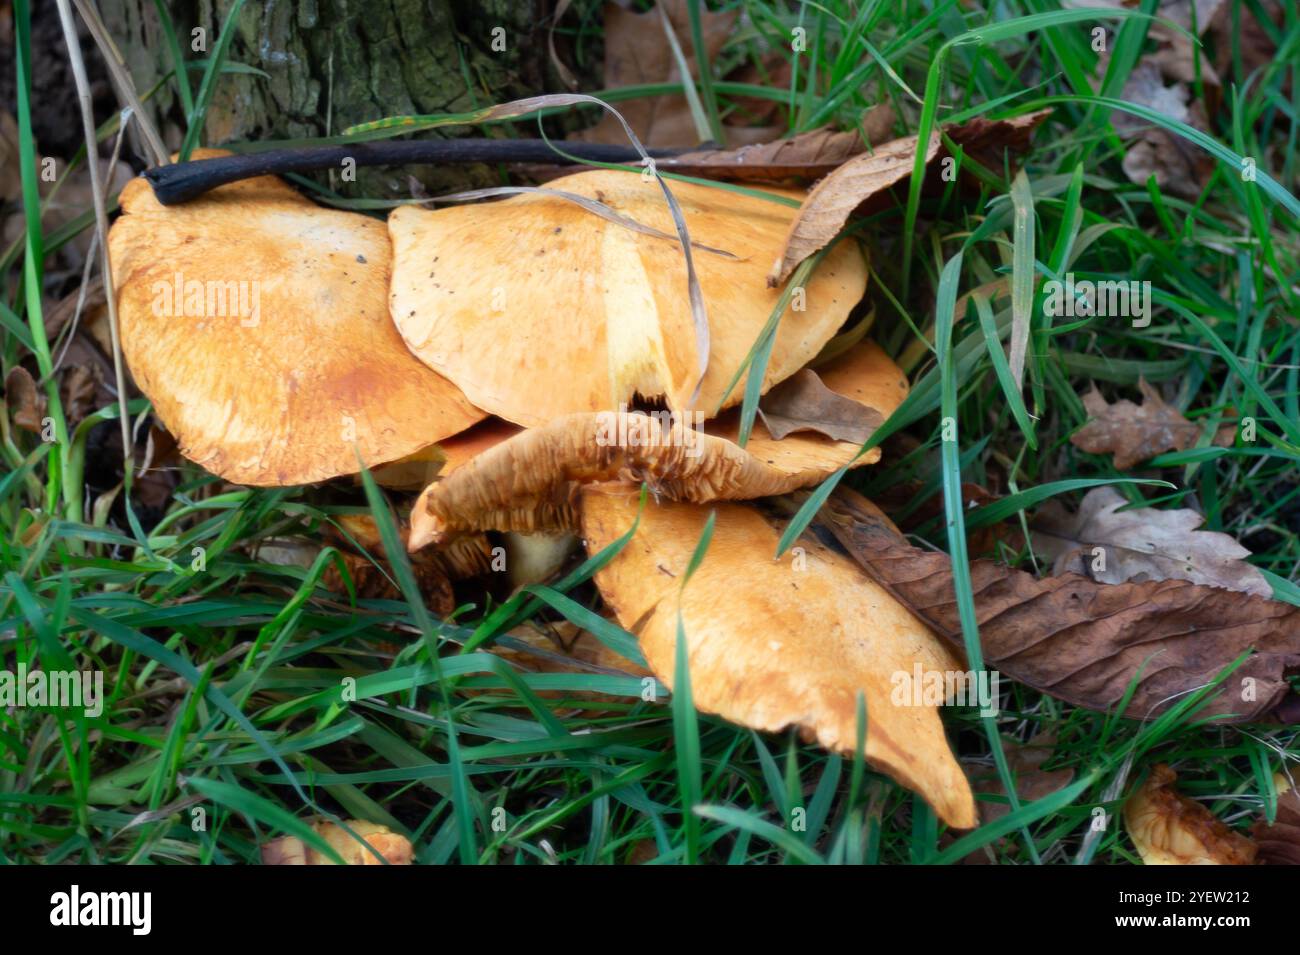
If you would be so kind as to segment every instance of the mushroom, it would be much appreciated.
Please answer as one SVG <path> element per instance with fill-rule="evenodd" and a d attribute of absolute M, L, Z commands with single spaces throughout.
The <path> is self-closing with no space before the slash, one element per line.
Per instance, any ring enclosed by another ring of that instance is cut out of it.
<path fill-rule="evenodd" d="M 551 194 L 527 194 L 492 203 L 430 211 L 411 206 L 398 208 L 388 217 L 395 258 L 389 309 L 404 339 L 419 358 L 457 384 L 475 405 L 524 426 L 541 426 L 564 414 L 614 409 L 636 398 L 663 399 L 672 410 L 714 414 L 781 295 L 765 285 L 765 267 L 781 248 L 794 208 L 719 188 L 674 181 L 672 187 L 697 250 L 693 259 L 709 317 L 709 361 L 702 381 L 682 250 L 677 241 L 639 233 Z M 827 256 L 780 322 L 764 378 L 764 392 L 805 365 L 834 334 L 864 292 L 868 270 L 859 248 L 849 239 Z M 553 180 L 551 188 L 593 199 L 662 233 L 676 231 L 660 190 L 653 180 L 621 171 L 589 171 Z M 724 401 L 727 406 L 740 402 L 744 387 L 736 387 Z"/>
<path fill-rule="evenodd" d="M 858 745 L 857 696 L 863 694 L 867 711 L 865 757 L 902 784 L 922 795 L 946 823 L 962 829 L 977 824 L 972 789 L 948 746 L 936 706 L 898 692 L 899 674 L 960 672 L 964 668 L 938 638 L 847 558 L 809 539 L 774 561 L 779 532 L 754 506 L 725 503 L 711 507 L 689 504 L 649 504 L 641 514 L 635 535 L 596 575 L 596 584 L 624 627 L 635 632 L 651 669 L 666 685 L 673 682 L 678 625 L 687 642 L 692 701 L 697 708 L 754 729 L 773 732 L 794 725 L 832 751 L 853 753 Z M 586 487 L 581 494 L 582 533 L 589 551 L 595 554 L 625 534 L 637 518 L 639 493 L 625 484 Z M 686 574 L 711 512 L 717 513 L 711 539 L 699 567 L 687 581 Z"/>
<path fill-rule="evenodd" d="M 354 819 L 347 822 L 355 837 L 338 824 L 323 820 L 311 822 L 312 830 L 348 865 L 411 865 L 414 855 L 413 846 L 407 838 L 383 825 Z M 283 836 L 270 841 L 259 847 L 263 865 L 329 865 L 336 864 L 327 855 L 295 836 Z"/>
<path fill-rule="evenodd" d="M 1204 805 L 1180 793 L 1176 788 L 1177 774 L 1166 764 L 1157 764 L 1145 782 L 1124 802 L 1123 815 L 1126 829 L 1145 865 L 1248 865 L 1254 862 L 1258 848 L 1254 842 L 1216 818 Z"/>
<path fill-rule="evenodd" d="M 314 482 L 359 471 L 358 456 L 369 466 L 394 461 L 467 428 L 485 416 L 453 385 L 410 355 L 386 311 L 392 252 L 384 223 L 362 215 L 318 207 L 278 178 L 265 176 L 223 186 L 189 204 L 163 207 L 144 178 L 134 179 L 121 193 L 122 217 L 114 224 L 109 243 L 117 289 L 123 351 L 136 381 L 187 457 L 230 482 L 252 485 L 288 485 Z"/>
<path fill-rule="evenodd" d="M 545 427 L 527 429 L 485 449 L 426 488 L 412 509 L 411 549 L 467 531 L 514 530 L 529 532 L 572 529 L 576 523 L 574 507 L 580 485 L 618 479 L 649 483 L 656 493 L 671 500 L 698 502 L 751 499 L 785 493 L 820 481 L 845 464 L 864 465 L 879 460 L 879 448 L 856 457 L 861 446 L 812 433 L 793 433 L 778 441 L 758 421 L 745 448 L 736 443 L 739 422 L 734 411 L 706 424 L 703 434 L 683 425 L 681 419 L 666 423 L 654 415 L 617 416 L 610 412 L 566 414 Z M 818 369 L 825 386 L 888 417 L 907 395 L 907 378 L 876 344 L 864 341 Z"/>

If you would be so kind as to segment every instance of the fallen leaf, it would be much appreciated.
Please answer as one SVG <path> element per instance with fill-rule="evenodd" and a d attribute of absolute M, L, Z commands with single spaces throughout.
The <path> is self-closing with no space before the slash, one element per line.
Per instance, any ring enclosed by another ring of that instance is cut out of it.
<path fill-rule="evenodd" d="M 1163 400 L 1155 389 L 1141 378 L 1138 384 L 1144 398 L 1141 407 L 1126 399 L 1109 404 L 1095 387 L 1083 397 L 1083 404 L 1090 417 L 1089 421 L 1071 436 L 1071 443 L 1087 453 L 1112 454 L 1115 468 L 1123 471 L 1167 451 L 1186 450 L 1195 446 L 1201 435 L 1201 426 L 1190 421 Z"/>
<path fill-rule="evenodd" d="M 858 155 L 844 163 L 820 181 L 804 201 L 787 234 L 780 257 L 774 263 L 767 279 L 769 287 L 776 287 L 785 281 L 801 261 L 819 250 L 838 234 L 855 210 L 869 199 L 894 186 L 910 175 L 919 144 L 917 136 L 910 136 L 884 144 L 871 153 Z M 924 150 L 927 164 L 939 153 L 940 135 L 935 131 Z"/>
<path fill-rule="evenodd" d="M 794 432 L 812 431 L 837 440 L 863 444 L 883 422 L 883 417 L 878 410 L 836 393 L 827 387 L 815 370 L 804 369 L 780 384 L 763 397 L 758 412 L 771 436 L 779 440 Z"/>
<path fill-rule="evenodd" d="M 861 129 L 862 136 L 873 146 L 886 142 L 893 138 L 892 133 L 896 120 L 896 114 L 889 102 L 881 102 L 864 111 L 859 124 Z"/>
<path fill-rule="evenodd" d="M 101 383 L 91 368 L 85 365 L 74 365 L 67 368 L 60 381 L 60 390 L 68 428 L 73 429 L 100 406 L 98 399 Z"/>
<path fill-rule="evenodd" d="M 725 77 L 728 82 L 761 86 L 776 90 L 789 87 L 792 79 L 794 58 L 784 53 L 772 52 L 762 57 L 761 61 L 749 59 Z M 730 126 L 752 127 L 778 124 L 783 127 L 788 126 L 787 109 L 783 102 L 774 99 L 744 96 L 732 96 L 730 101 L 733 108 L 731 113 L 724 118 L 724 123 Z"/>
<path fill-rule="evenodd" d="M 313 830 L 338 853 L 346 865 L 383 865 L 385 861 L 392 865 L 411 865 L 413 857 L 413 848 L 409 840 L 382 825 L 356 820 L 349 820 L 346 825 L 382 857 L 383 861 L 340 826 L 332 822 L 318 821 L 312 824 Z M 271 840 L 260 847 L 262 865 L 334 865 L 333 860 L 295 836 L 285 836 Z"/>
<path fill-rule="evenodd" d="M 1024 804 L 1044 798 L 1069 785 L 1074 776 L 1074 769 L 1043 770 L 1041 765 L 1053 755 L 1056 740 L 1054 731 L 1037 735 L 1026 743 L 1004 741 L 1003 745 L 1008 765 L 1014 778 L 1017 797 Z M 1004 817 L 1012 809 L 997 768 L 986 763 L 976 765 L 968 761 L 963 761 L 974 792 L 1001 797 L 998 801 L 977 800 L 981 825 L 986 825 Z M 986 846 L 963 857 L 964 864 L 987 864 L 997 861 L 992 846 Z M 1002 845 L 1009 845 L 1008 839 L 998 840 Z"/>
<path fill-rule="evenodd" d="M 1130 503 L 1110 485 L 1093 488 L 1084 497 L 1077 514 L 1069 514 L 1058 501 L 1047 502 L 1036 514 L 1031 528 L 1035 548 L 1054 560 L 1053 574 L 1078 573 L 1104 584 L 1175 579 L 1269 597 L 1274 591 L 1258 568 L 1244 561 L 1251 553 L 1228 534 L 1200 529 L 1205 517 L 1191 509 L 1135 508 L 1120 512 Z"/>
<path fill-rule="evenodd" d="M 79 305 L 81 309 L 81 321 L 89 324 L 88 318 L 99 320 L 101 316 L 101 311 L 105 311 L 106 301 L 102 278 L 97 274 L 83 286 L 69 293 L 55 303 L 44 308 L 44 327 L 47 340 L 51 342 L 55 341 L 69 321 L 76 317 Z M 104 314 L 103 323 L 107 332 L 107 318 Z M 112 351 L 111 346 L 103 349 L 109 355 Z"/>
<path fill-rule="evenodd" d="M 798 215 L 791 224 L 780 256 L 768 274 L 768 285 L 774 287 L 783 283 L 801 261 L 820 249 L 838 234 L 855 211 L 910 176 L 919 144 L 916 135 L 886 142 L 870 153 L 864 153 L 849 159 L 819 182 L 803 203 Z M 1007 120 L 991 121 L 982 118 L 943 130 L 968 155 L 985 165 L 1001 168 L 1002 162 L 993 158 L 1006 149 L 1017 153 L 1027 147 L 1032 132 L 1051 111 L 1045 110 Z M 925 149 L 927 166 L 939 155 L 941 146 L 939 133 L 934 131 Z"/>
<path fill-rule="evenodd" d="M 1115 711 L 1133 680 L 1137 686 L 1123 716 L 1151 720 L 1190 692 L 1200 690 L 1245 651 L 1256 650 L 1197 710 L 1199 717 L 1217 716 L 1225 723 L 1263 719 L 1291 690 L 1285 674 L 1300 666 L 1300 607 L 1244 593 L 1177 580 L 1104 585 L 1073 573 L 1041 579 L 990 560 L 972 560 L 969 568 L 985 662 L 1006 676 L 1078 706 L 1104 712 Z M 868 500 L 841 486 L 820 513 L 827 528 L 864 569 L 956 648 L 964 647 L 949 556 L 910 546 L 885 515 Z"/>
<path fill-rule="evenodd" d="M 13 115 L 6 110 L 0 109 L 0 202 L 10 202 L 20 199 L 22 192 L 22 183 L 19 159 L 19 139 L 17 125 Z"/>
<path fill-rule="evenodd" d="M 658 9 L 639 14 L 614 3 L 606 3 L 603 8 L 605 53 L 603 82 L 606 89 L 637 85 L 681 82 L 676 61 L 665 34 Z M 680 94 L 637 98 L 620 103 L 619 111 L 646 147 L 694 146 L 699 140 L 686 96 Z M 715 60 L 731 34 L 739 11 L 715 13 L 701 7 L 701 31 L 708 63 Z M 688 11 L 688 0 L 660 0 L 694 78 L 697 64 Z M 618 119 L 606 112 L 597 124 L 568 138 L 603 143 L 627 143 L 626 133 Z"/>
<path fill-rule="evenodd" d="M 514 628 L 494 641 L 487 649 L 525 672 L 576 674 L 590 673 L 609 676 L 642 679 L 653 676 L 651 671 L 612 650 L 592 634 L 567 621 L 540 624 L 533 622 Z M 627 703 L 626 694 L 617 696 L 590 690 L 558 690 L 536 689 L 536 694 L 542 699 Z M 517 698 L 512 688 L 504 688 L 496 692 Z"/>
<path fill-rule="evenodd" d="M 1125 802 L 1123 814 L 1126 829 L 1145 865 L 1249 865 L 1254 863 L 1257 847 L 1252 841 L 1213 816 L 1203 805 L 1181 794 L 1175 789 L 1176 773 L 1165 764 L 1158 764 L 1144 783 Z"/>
<path fill-rule="evenodd" d="M 650 504 L 642 511 L 634 538 L 596 574 L 596 584 L 624 627 L 635 633 L 652 671 L 666 684 L 673 684 L 678 629 L 687 640 L 692 700 L 697 708 L 751 728 L 775 733 L 791 725 L 832 751 L 853 753 L 856 749 L 858 696 L 866 698 L 866 759 L 904 785 L 921 794 L 949 826 L 971 828 L 977 819 L 969 785 L 949 748 L 936 705 L 908 697 L 896 703 L 897 674 L 960 672 L 961 664 L 917 619 L 843 557 L 813 540 L 801 541 L 802 552 L 773 560 L 779 533 L 757 509 L 744 505 Z M 581 497 L 582 530 L 589 553 L 596 553 L 626 533 L 638 516 L 638 493 L 634 487 L 612 484 L 589 487 Z M 711 513 L 716 514 L 708 549 L 688 582 L 686 573 Z"/>
<path fill-rule="evenodd" d="M 1195 83 L 1197 76 L 1197 52 L 1192 40 L 1183 33 L 1157 21 L 1151 25 L 1149 34 L 1160 43 L 1156 52 L 1145 55 L 1158 64 L 1165 78 L 1190 84 Z M 1163 20 L 1170 20 L 1198 37 L 1203 36 L 1210 30 L 1227 0 L 1195 0 L 1196 23 L 1192 22 L 1193 0 L 1163 0 L 1157 14 Z M 1217 100 L 1221 83 L 1217 70 L 1210 60 L 1207 52 L 1202 46 L 1199 57 L 1200 77 L 1208 99 L 1214 97 L 1207 105 L 1211 114 L 1217 111 Z"/>
<path fill-rule="evenodd" d="M 1255 15 L 1252 3 L 1223 2 L 1210 22 L 1210 34 L 1214 41 L 1215 55 L 1212 63 L 1221 75 L 1235 75 L 1233 59 L 1238 50 L 1241 58 L 1241 80 L 1268 66 L 1276 57 L 1278 50 L 1276 43 Z M 1285 16 L 1281 0 L 1261 0 L 1260 7 L 1275 28 L 1282 28 Z M 1280 89 L 1283 96 L 1290 96 L 1290 79 Z"/>
<path fill-rule="evenodd" d="M 39 434 L 42 430 L 42 424 L 46 411 L 46 398 L 41 392 L 31 375 L 23 366 L 15 365 L 9 372 L 5 379 L 5 402 L 9 409 L 14 425 L 29 432 Z"/>
<path fill-rule="evenodd" d="M 855 131 L 838 132 L 827 126 L 786 139 L 723 150 L 698 150 L 655 161 L 659 170 L 720 179 L 766 181 L 779 181 L 791 179 L 816 179 L 828 174 L 865 149 L 861 136 Z"/>
<path fill-rule="evenodd" d="M 1015 156 L 1028 151 L 1034 131 L 1052 112 L 1051 108 L 1003 119 L 994 120 L 981 116 L 958 125 L 946 127 L 943 131 L 956 145 L 960 146 L 964 155 L 997 172 L 1002 172 L 1005 162 L 1004 157 L 1008 155 Z"/>
<path fill-rule="evenodd" d="M 41 220 L 46 234 L 54 233 L 94 209 L 89 169 L 84 163 L 69 172 L 65 162 L 55 157 L 52 180 L 39 175 L 38 188 L 42 202 Z M 89 251 L 94 233 L 94 229 L 83 229 L 59 249 L 66 267 L 80 269 Z M 109 168 L 106 160 L 101 160 L 101 180 L 106 196 L 113 197 L 135 177 L 129 164 L 119 161 Z M 14 214 L 5 219 L 3 233 L 5 244 L 26 232 L 25 214 Z M 36 168 L 41 172 L 45 157 L 36 156 Z M 0 188 L 4 188 L 3 176 L 0 172 Z M 2 124 L 0 124 L 0 138 L 3 138 Z"/>
<path fill-rule="evenodd" d="M 1213 157 L 1181 136 L 1127 113 L 1116 111 L 1111 121 L 1120 137 L 1137 139 L 1126 149 L 1121 166 L 1131 182 L 1143 186 L 1152 175 L 1162 190 L 1187 199 L 1196 199 L 1214 171 L 1215 161 Z M 1210 131 L 1203 103 L 1193 100 L 1189 85 L 1183 82 L 1166 83 L 1159 63 L 1151 59 L 1143 59 L 1131 70 L 1121 94 L 1122 99 L 1144 106 L 1203 132 Z"/>
<path fill-rule="evenodd" d="M 1300 792 L 1282 772 L 1274 775 L 1274 785 L 1278 792 L 1277 813 L 1273 824 L 1269 825 L 1265 819 L 1260 819 L 1252 826 L 1251 833 L 1259 849 L 1257 860 L 1258 864 L 1291 865 L 1300 864 Z"/>

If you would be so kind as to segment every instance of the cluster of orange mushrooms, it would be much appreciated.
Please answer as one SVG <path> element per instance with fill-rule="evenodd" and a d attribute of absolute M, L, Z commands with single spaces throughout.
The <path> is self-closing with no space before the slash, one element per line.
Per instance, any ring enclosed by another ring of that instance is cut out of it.
<path fill-rule="evenodd" d="M 276 177 L 227 184 L 185 205 L 162 206 L 142 178 L 125 188 L 110 244 L 122 346 L 134 379 L 185 456 L 226 481 L 255 486 L 301 485 L 357 474 L 360 461 L 392 485 L 422 488 L 410 515 L 408 547 L 442 549 L 484 532 L 576 537 L 593 554 L 625 534 L 640 517 L 635 536 L 595 577 L 610 614 L 637 637 L 653 675 L 671 686 L 679 613 L 686 639 L 695 705 L 745 726 L 772 732 L 793 725 L 831 750 L 852 753 L 858 737 L 858 696 L 867 702 L 866 757 L 878 768 L 924 796 L 947 823 L 964 829 L 977 822 L 971 788 L 950 749 L 936 707 L 891 702 L 895 673 L 965 668 L 932 632 L 842 555 L 809 538 L 775 560 L 780 527 L 771 510 L 746 503 L 816 484 L 845 464 L 872 465 L 881 452 L 858 455 L 860 444 L 804 429 L 775 438 L 760 419 L 743 447 L 736 438 L 744 381 L 730 388 L 782 293 L 765 282 L 797 211 L 793 207 L 698 184 L 671 182 L 688 227 L 710 329 L 704 377 L 680 243 L 625 226 L 548 192 L 435 210 L 405 205 L 383 220 L 318 206 Z M 907 379 L 876 344 L 843 331 L 866 290 L 868 268 L 858 243 L 845 239 L 827 254 L 779 325 L 763 382 L 764 393 L 810 367 L 831 391 L 887 418 L 907 394 Z M 656 181 L 621 171 L 585 171 L 551 183 L 672 236 L 675 225 Z M 608 416 L 625 408 L 638 424 L 636 441 L 609 440 Z M 683 577 L 711 512 L 717 520 L 705 559 L 684 588 Z M 637 413 L 655 407 L 673 412 L 672 420 Z M 652 491 L 646 509 L 638 511 L 642 483 Z"/>

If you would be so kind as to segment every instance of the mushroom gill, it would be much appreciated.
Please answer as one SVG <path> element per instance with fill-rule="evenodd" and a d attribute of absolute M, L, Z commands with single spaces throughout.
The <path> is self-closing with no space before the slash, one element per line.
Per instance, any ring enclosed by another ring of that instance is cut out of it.
<path fill-rule="evenodd" d="M 659 497 L 674 501 L 743 500 L 781 494 L 816 483 L 846 464 L 865 465 L 879 460 L 878 448 L 857 457 L 860 445 L 810 433 L 793 433 L 777 441 L 758 421 L 745 448 L 736 443 L 738 424 L 736 411 L 728 413 L 696 430 L 677 417 L 593 412 L 566 415 L 545 426 L 521 431 L 487 448 L 425 489 L 413 508 L 410 546 L 414 549 L 465 531 L 498 530 L 541 531 L 573 529 L 578 488 L 588 483 L 615 480 L 648 484 Z M 818 369 L 826 387 L 888 417 L 907 395 L 907 379 L 875 343 L 863 342 Z"/>

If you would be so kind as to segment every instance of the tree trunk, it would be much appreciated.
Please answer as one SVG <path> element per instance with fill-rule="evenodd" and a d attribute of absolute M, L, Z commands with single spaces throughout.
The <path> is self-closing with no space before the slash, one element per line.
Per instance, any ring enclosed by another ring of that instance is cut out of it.
<path fill-rule="evenodd" d="M 550 3 L 539 0 L 248 0 L 239 16 L 227 62 L 261 72 L 226 72 L 220 79 L 206 119 L 203 144 L 327 136 L 358 123 L 396 114 L 462 112 L 560 87 L 547 53 Z M 101 10 L 142 96 L 167 76 L 172 64 L 154 0 L 99 0 Z M 412 173 L 432 193 L 489 183 L 493 172 L 481 166 L 468 168 L 358 169 L 356 183 L 332 183 L 342 193 L 376 198 L 410 196 Z M 184 55 L 191 61 L 208 57 L 233 0 L 167 0 Z M 178 146 L 184 133 L 183 112 L 170 77 L 148 103 L 169 147 Z M 195 29 L 202 29 L 207 52 L 191 49 Z M 483 135 L 482 130 L 456 126 L 445 135 Z M 191 82 L 196 94 L 202 73 L 190 70 Z"/>

